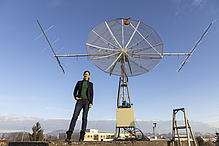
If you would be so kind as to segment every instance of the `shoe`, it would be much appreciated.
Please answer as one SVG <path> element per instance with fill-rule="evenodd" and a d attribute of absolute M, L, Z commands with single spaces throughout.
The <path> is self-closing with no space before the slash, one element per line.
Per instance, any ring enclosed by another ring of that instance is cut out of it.
<path fill-rule="evenodd" d="M 69 143 L 71 143 L 71 140 L 70 142 L 72 133 L 71 131 L 66 131 L 66 136 L 67 134 L 65 141 Z"/>
<path fill-rule="evenodd" d="M 80 142 L 84 141 L 85 132 L 81 131 L 80 134 L 79 142 L 80 140 Z"/>

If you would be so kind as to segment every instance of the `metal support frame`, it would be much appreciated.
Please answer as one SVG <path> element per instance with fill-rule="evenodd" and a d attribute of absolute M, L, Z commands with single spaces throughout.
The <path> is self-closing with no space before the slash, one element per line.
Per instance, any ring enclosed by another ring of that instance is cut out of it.
<path fill-rule="evenodd" d="M 124 72 L 121 72 L 121 76 L 119 79 L 118 97 L 117 98 L 117 115 L 119 111 L 120 112 L 123 112 L 124 109 L 124 114 L 119 120 L 117 116 L 117 120 L 116 125 L 115 140 L 117 140 L 120 136 L 121 131 L 122 133 L 122 128 L 127 134 L 128 132 L 130 136 L 131 135 L 135 137 L 137 136 L 136 133 L 136 128 L 134 120 L 134 109 L 132 109 L 132 105 L 131 103 L 129 91 L 128 86 L 128 76 L 127 78 Z M 128 121 L 126 120 L 131 120 L 132 122 L 130 125 L 123 121 Z M 124 67 L 122 64 L 121 67 Z M 121 113 L 118 115 L 121 116 Z M 123 119 L 121 122 L 121 118 Z M 123 125 L 124 122 L 124 127 Z M 122 125 L 121 123 L 122 121 Z M 119 123 L 121 124 L 118 124 Z"/>
<path fill-rule="evenodd" d="M 131 108 L 131 103 L 130 96 L 128 88 L 128 78 L 123 76 L 124 77 L 120 77 L 119 82 L 118 96 L 117 101 L 117 108 Z M 121 97 L 122 99 L 122 105 L 121 102 Z M 127 101 L 128 98 L 128 103 Z"/>
<path fill-rule="evenodd" d="M 172 133 L 172 146 L 174 146 L 174 144 L 176 140 L 176 138 L 178 139 L 179 143 L 180 146 L 182 146 L 181 139 L 183 138 L 187 139 L 187 142 L 188 146 L 191 146 L 191 144 L 189 132 L 190 132 L 194 145 L 197 146 L 196 141 L 194 137 L 193 133 L 191 129 L 191 127 L 187 118 L 186 113 L 186 109 L 184 108 L 180 108 L 178 109 L 173 109 L 173 119 L 172 124 L 173 122 Z M 178 126 L 176 118 L 176 113 L 177 115 L 178 111 L 182 111 L 184 114 L 184 119 L 185 125 L 183 126 Z M 186 131 L 186 136 L 180 136 L 179 133 L 179 129 L 185 129 Z M 177 131 L 177 136 L 175 132 L 175 131 Z"/>

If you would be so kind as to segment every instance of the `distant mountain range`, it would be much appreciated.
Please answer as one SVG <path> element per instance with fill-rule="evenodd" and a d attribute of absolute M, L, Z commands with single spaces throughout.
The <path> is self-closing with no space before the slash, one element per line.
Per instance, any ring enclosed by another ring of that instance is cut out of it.
<path fill-rule="evenodd" d="M 56 131 L 52 131 L 45 134 L 46 135 L 50 135 L 59 137 L 59 133 L 65 133 L 67 131 L 65 130 L 54 130 Z"/>

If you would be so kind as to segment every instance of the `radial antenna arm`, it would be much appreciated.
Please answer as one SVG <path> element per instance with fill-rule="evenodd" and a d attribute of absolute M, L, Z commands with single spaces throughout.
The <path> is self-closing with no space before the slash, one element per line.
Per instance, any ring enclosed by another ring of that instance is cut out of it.
<path fill-rule="evenodd" d="M 200 42 L 201 42 L 202 39 L 205 35 L 211 26 L 217 19 L 211 23 L 210 24 L 205 31 L 201 37 L 197 42 L 196 44 L 190 52 L 183 63 L 181 64 L 179 69 L 176 71 L 179 72 L 188 61 L 188 60 L 191 56 Z"/>
<path fill-rule="evenodd" d="M 64 74 L 65 74 L 65 72 L 63 68 L 59 59 L 58 58 L 58 57 L 55 52 L 53 48 L 46 35 L 43 29 L 38 20 L 37 21 L 37 22 L 39 26 L 41 29 L 41 30 L 43 33 L 51 49 L 53 53 L 56 58 L 56 59 Z"/>

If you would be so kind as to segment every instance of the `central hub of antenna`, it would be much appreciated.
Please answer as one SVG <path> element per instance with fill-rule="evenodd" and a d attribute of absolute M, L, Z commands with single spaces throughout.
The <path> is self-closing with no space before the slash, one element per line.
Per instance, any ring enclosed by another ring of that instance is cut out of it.
<path fill-rule="evenodd" d="M 121 51 L 125 53 L 127 52 L 127 49 L 126 48 L 122 48 Z"/>

